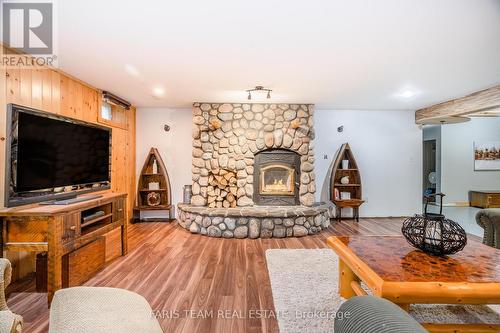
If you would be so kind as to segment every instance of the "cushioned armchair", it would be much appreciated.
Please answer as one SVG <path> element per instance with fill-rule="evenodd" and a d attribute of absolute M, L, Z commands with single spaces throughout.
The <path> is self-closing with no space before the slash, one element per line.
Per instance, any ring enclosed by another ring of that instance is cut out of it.
<path fill-rule="evenodd" d="M 483 243 L 490 246 L 500 249 L 500 209 L 481 209 L 476 215 L 476 220 L 477 224 L 483 228 L 484 232 Z"/>
<path fill-rule="evenodd" d="M 86 287 L 82 286 L 63 289 L 56 291 L 51 305 L 50 314 L 49 333 L 164 333 L 153 311 L 145 298 L 133 292 L 123 289 L 103 287 Z"/>
<path fill-rule="evenodd" d="M 358 296 L 351 298 L 341 305 L 336 315 L 334 322 L 334 331 L 337 333 L 423 333 L 428 332 L 421 325 L 406 312 L 396 305 L 382 298 L 371 296 Z"/>
<path fill-rule="evenodd" d="M 6 301 L 5 292 L 5 288 L 10 284 L 11 280 L 12 269 L 11 264 L 8 259 L 0 258 L 0 333 L 20 333 L 22 329 L 22 325 L 23 321 L 22 317 L 13 313 L 8 309 Z"/>

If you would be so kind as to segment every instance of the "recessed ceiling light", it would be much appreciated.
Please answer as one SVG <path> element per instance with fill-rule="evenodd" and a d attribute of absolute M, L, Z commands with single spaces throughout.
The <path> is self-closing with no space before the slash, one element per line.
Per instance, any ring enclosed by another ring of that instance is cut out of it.
<path fill-rule="evenodd" d="M 140 76 L 139 75 L 139 70 L 134 66 L 130 64 L 126 64 L 124 67 L 126 72 L 130 75 L 136 77 Z"/>
<path fill-rule="evenodd" d="M 161 97 L 165 94 L 165 90 L 161 87 L 157 87 L 153 88 L 153 96 L 157 97 Z"/>
<path fill-rule="evenodd" d="M 406 98 L 410 98 L 416 95 L 416 92 L 411 90 L 407 90 L 403 91 L 400 95 L 402 97 Z"/>
<path fill-rule="evenodd" d="M 409 99 L 419 94 L 419 92 L 414 89 L 410 88 L 406 88 L 401 90 L 395 95 L 397 98 Z"/>

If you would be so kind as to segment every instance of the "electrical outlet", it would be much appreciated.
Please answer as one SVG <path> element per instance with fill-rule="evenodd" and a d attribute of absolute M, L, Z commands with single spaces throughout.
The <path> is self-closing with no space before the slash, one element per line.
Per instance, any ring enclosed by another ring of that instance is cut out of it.
<path fill-rule="evenodd" d="M 324 156 L 325 161 L 326 160 L 328 159 L 328 155 L 326 153 Z"/>

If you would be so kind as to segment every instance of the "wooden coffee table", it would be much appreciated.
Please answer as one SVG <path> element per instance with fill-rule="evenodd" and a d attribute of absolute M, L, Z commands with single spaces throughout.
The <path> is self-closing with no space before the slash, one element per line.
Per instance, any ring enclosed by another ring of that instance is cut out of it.
<path fill-rule="evenodd" d="M 361 280 L 377 296 L 385 298 L 408 310 L 410 304 L 500 304 L 500 251 L 476 241 L 470 240 L 462 252 L 446 257 L 437 257 L 429 255 L 409 245 L 403 236 L 344 236 L 328 238 L 327 244 L 339 255 L 339 294 L 345 298 L 366 294 L 360 285 Z M 424 324 L 427 330 L 437 332 L 458 329 L 462 332 L 500 332 L 500 325 L 470 324 Z"/>

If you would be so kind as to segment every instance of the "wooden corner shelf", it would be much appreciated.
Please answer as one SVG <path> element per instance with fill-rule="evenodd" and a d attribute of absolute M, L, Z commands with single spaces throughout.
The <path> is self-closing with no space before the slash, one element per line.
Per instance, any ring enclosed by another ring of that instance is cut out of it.
<path fill-rule="evenodd" d="M 133 210 L 133 223 L 142 222 L 161 222 L 168 221 L 174 218 L 174 208 L 171 202 L 171 191 L 170 182 L 166 168 L 160 155 L 157 148 L 151 148 L 146 159 L 140 174 L 137 192 L 137 203 Z M 155 218 L 149 217 L 145 218 L 141 218 L 141 211 L 157 211 L 159 210 L 167 210 L 169 213 L 168 218 Z M 159 183 L 159 189 L 149 189 L 148 183 L 155 182 Z M 153 167 L 156 163 L 157 170 Z"/>
<path fill-rule="evenodd" d="M 331 175 L 331 186 L 330 199 L 336 206 L 336 215 L 339 221 L 341 220 L 341 209 L 344 208 L 349 207 L 353 209 L 353 218 L 359 221 L 359 206 L 365 202 L 362 199 L 362 184 L 359 169 L 351 149 L 348 143 L 344 143 L 341 147 L 334 162 Z M 350 195 L 350 199 L 340 199 L 340 192 L 348 192 Z M 345 169 L 341 168 L 343 160 L 348 160 L 348 168 Z M 349 184 L 342 184 L 341 180 L 344 176 L 349 178 Z"/>

